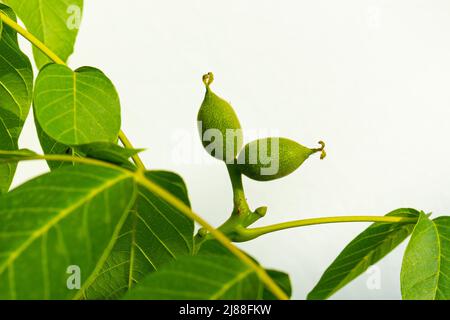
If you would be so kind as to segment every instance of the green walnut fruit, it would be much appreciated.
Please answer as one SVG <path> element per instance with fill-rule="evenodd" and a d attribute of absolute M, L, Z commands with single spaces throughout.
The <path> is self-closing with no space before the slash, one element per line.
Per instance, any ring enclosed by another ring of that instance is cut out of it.
<path fill-rule="evenodd" d="M 239 155 L 237 160 L 237 164 L 242 174 L 252 179 L 259 181 L 269 181 L 284 177 L 295 171 L 308 157 L 317 152 L 321 152 L 321 160 L 326 156 L 324 149 L 325 145 L 322 141 L 318 142 L 321 146 L 320 148 L 312 149 L 306 147 L 290 139 L 284 138 L 271 137 L 253 141 L 246 145 Z"/>
<path fill-rule="evenodd" d="M 209 88 L 213 80 L 213 74 L 209 73 L 203 76 L 203 81 L 206 87 L 206 91 L 204 99 L 197 116 L 198 126 L 201 140 L 203 145 L 208 153 L 217 159 L 232 163 L 241 149 L 243 142 L 243 136 L 241 126 L 238 118 L 232 106 L 226 101 L 218 96 Z"/>

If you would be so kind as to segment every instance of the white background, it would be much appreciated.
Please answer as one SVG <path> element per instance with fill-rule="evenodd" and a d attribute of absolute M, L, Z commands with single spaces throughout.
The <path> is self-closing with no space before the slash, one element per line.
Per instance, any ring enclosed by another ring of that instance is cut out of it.
<path fill-rule="evenodd" d="M 149 148 L 142 156 L 149 167 L 175 170 L 185 178 L 194 209 L 216 226 L 225 219 L 231 210 L 231 192 L 225 168 L 219 161 L 208 162 L 209 156 L 203 151 L 196 132 L 196 115 L 204 93 L 201 77 L 204 72 L 213 71 L 216 79 L 212 89 L 233 104 L 245 129 L 272 130 L 309 146 L 315 146 L 319 139 L 326 141 L 328 156 L 323 162 L 314 156 L 294 174 L 277 182 L 263 183 L 245 180 L 251 206 L 269 205 L 268 216 L 259 224 L 265 224 L 310 217 L 365 214 L 382 215 L 396 208 L 408 206 L 439 214 L 450 214 L 450 153 L 448 145 L 450 134 L 450 2 L 445 0 L 355 1 L 177 0 L 152 1 L 146 0 L 87 0 L 85 5 L 84 16 L 75 53 L 70 60 L 71 67 L 90 65 L 102 69 L 114 82 L 121 96 L 124 130 L 136 146 Z M 241 246 L 267 266 L 290 272 L 294 287 L 294 298 L 303 299 L 344 246 L 368 224 L 358 223 L 303 228 L 269 235 Z M 379 263 L 381 286 L 380 290 L 370 290 L 367 285 L 369 275 L 365 274 L 336 294 L 333 298 L 400 299 L 399 276 L 404 245 Z M 21 164 L 15 185 L 46 169 L 45 164 Z M 179 163 L 174 156 L 180 149 L 180 141 L 175 138 L 184 131 L 187 135 L 188 159 L 201 159 L 195 163 Z M 32 122 L 28 121 L 20 146 L 39 150 Z"/>

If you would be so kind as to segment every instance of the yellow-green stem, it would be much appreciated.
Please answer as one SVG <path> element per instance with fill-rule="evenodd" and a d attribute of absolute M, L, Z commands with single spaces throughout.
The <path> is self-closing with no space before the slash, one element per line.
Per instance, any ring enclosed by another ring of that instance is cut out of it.
<path fill-rule="evenodd" d="M 66 65 L 66 63 L 57 55 L 51 50 L 41 41 L 32 34 L 22 27 L 16 22 L 7 15 L 0 11 L 0 18 L 3 22 L 14 30 L 21 35 L 48 57 L 56 64 Z M 119 138 L 120 140 L 126 148 L 133 148 L 133 147 L 123 131 L 119 131 Z M 145 167 L 138 154 L 132 156 L 133 160 L 138 167 L 144 170 Z"/>
<path fill-rule="evenodd" d="M 245 229 L 243 228 L 239 230 L 239 239 L 235 239 L 238 241 L 247 241 L 269 233 L 287 229 L 314 225 L 334 223 L 353 222 L 373 222 L 396 223 L 417 223 L 417 218 L 386 216 L 337 216 L 333 217 L 314 218 L 298 220 L 276 224 L 262 227 Z"/>
<path fill-rule="evenodd" d="M 124 133 L 123 131 L 120 131 L 118 136 L 124 147 L 128 148 L 133 149 L 133 145 L 132 144 Z M 144 170 L 145 170 L 145 166 L 140 157 L 136 154 L 132 156 L 133 161 L 139 169 Z"/>
<path fill-rule="evenodd" d="M 117 170 L 126 171 L 133 175 L 133 172 L 129 170 L 108 162 L 92 158 L 77 157 L 73 155 L 53 154 L 42 155 L 38 154 L 33 154 L 29 154 L 17 155 L 9 157 L 5 159 L 0 160 L 0 163 L 16 162 L 23 161 L 43 160 L 50 161 L 67 162 L 84 164 L 105 167 Z M 7 155 L 11 153 L 11 152 L 0 150 L 0 155 Z"/>

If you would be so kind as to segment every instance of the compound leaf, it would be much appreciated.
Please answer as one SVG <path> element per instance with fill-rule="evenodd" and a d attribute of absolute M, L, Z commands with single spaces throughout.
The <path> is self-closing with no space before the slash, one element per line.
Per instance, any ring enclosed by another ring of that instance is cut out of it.
<path fill-rule="evenodd" d="M 16 32 L 6 26 L 1 28 L 0 49 L 0 149 L 5 150 L 17 150 L 18 146 L 18 139 L 29 111 L 31 103 L 33 80 L 33 73 L 30 61 L 21 51 L 18 45 Z M 0 193 L 6 192 L 9 188 L 15 172 L 16 166 L 14 163 L 0 165 Z M 15 16 L 11 9 L 0 3 L 0 10 L 15 20 Z"/>
<path fill-rule="evenodd" d="M 80 24 L 83 5 L 83 0 L 4 0 L 2 1 L 14 9 L 14 10 L 25 25 L 28 31 L 34 35 L 55 53 L 61 60 L 67 61 L 68 57 L 72 54 L 74 45 Z M 38 69 L 50 62 L 49 58 L 36 48 L 32 48 Z"/>
<path fill-rule="evenodd" d="M 34 100 L 34 108 L 37 120 L 42 130 L 55 141 L 69 146 L 87 144 L 95 142 L 116 142 L 120 127 L 120 104 L 118 95 L 113 84 L 100 70 L 90 67 L 83 67 L 73 71 L 64 65 L 50 64 L 41 70 L 36 80 Z"/>
<path fill-rule="evenodd" d="M 288 297 L 291 297 L 292 293 L 292 289 L 291 282 L 289 275 L 286 273 L 281 271 L 269 269 L 266 270 L 267 273 L 281 289 L 285 292 Z M 271 291 L 266 288 L 264 288 L 263 295 L 263 300 L 277 300 L 277 299 L 273 294 Z"/>
<path fill-rule="evenodd" d="M 227 249 L 216 240 L 208 240 L 202 244 L 197 254 L 205 256 L 227 256 L 236 259 L 236 257 Z M 271 277 L 274 281 L 285 293 L 290 298 L 292 294 L 292 288 L 290 278 L 288 274 L 284 272 L 270 269 L 266 269 L 267 274 Z M 277 299 L 270 290 L 269 291 L 265 286 L 262 293 L 262 300 L 275 300 Z M 250 256 L 248 257 L 252 258 L 256 263 L 257 261 Z"/>
<path fill-rule="evenodd" d="M 78 297 L 81 291 L 72 289 L 68 284 L 69 279 L 68 268 L 75 266 L 81 270 L 80 284 L 82 290 L 91 280 L 93 275 L 100 270 L 109 253 L 134 201 L 135 195 L 135 182 L 130 172 L 119 169 L 84 165 L 61 168 L 27 182 L 11 192 L 0 197 L 0 299 L 64 299 Z"/>
<path fill-rule="evenodd" d="M 308 299 L 315 300 L 326 299 L 367 270 L 367 268 L 380 260 L 395 248 L 410 235 L 414 227 L 414 223 L 374 223 L 350 242 L 334 261 L 327 269 L 313 290 L 308 295 Z M 389 216 L 394 216 L 418 218 L 420 214 L 417 210 L 411 209 L 398 209 L 386 215 Z"/>
<path fill-rule="evenodd" d="M 75 151 L 80 155 L 86 157 L 102 160 L 108 162 L 119 165 L 123 165 L 130 166 L 130 158 L 135 155 L 144 150 L 140 149 L 125 148 L 118 145 L 114 143 L 108 142 L 97 142 L 75 147 Z"/>
<path fill-rule="evenodd" d="M 7 192 L 12 182 L 16 169 L 17 163 L 13 162 L 6 163 L 0 164 L 0 194 Z M 2 121 L 0 121 L 0 149 L 5 150 L 17 150 L 18 148 L 17 141 L 15 141 L 10 137 L 7 129 Z"/>
<path fill-rule="evenodd" d="M 44 132 L 40 126 L 35 115 L 34 119 L 36 131 L 40 144 L 44 154 L 64 154 L 75 155 L 75 151 L 71 147 L 58 142 L 53 139 Z M 48 166 L 52 170 L 54 170 L 67 165 L 73 165 L 69 162 L 59 161 L 47 161 Z"/>
<path fill-rule="evenodd" d="M 123 294 L 137 283 L 141 281 L 143 277 L 152 272 L 158 270 L 165 264 L 186 255 L 192 255 L 194 226 L 193 222 L 173 207 L 145 188 L 139 187 L 139 194 L 133 209 L 130 214 L 118 237 L 117 242 L 108 259 L 103 269 L 90 288 L 86 292 L 86 299 L 113 299 L 120 298 Z M 186 205 L 190 206 L 186 187 L 181 177 L 173 173 L 164 171 L 148 171 L 145 176 L 153 181 L 183 201 Z"/>
<path fill-rule="evenodd" d="M 422 300 L 450 300 L 450 217 L 439 217 L 433 220 L 429 219 L 427 215 L 421 214 L 418 222 L 413 232 L 403 259 L 401 275 L 401 289 L 403 299 Z"/>
<path fill-rule="evenodd" d="M 125 295 L 125 299 L 156 299 L 169 300 L 200 299 L 204 300 L 209 299 L 226 299 L 230 300 L 241 299 L 261 299 L 263 294 L 263 285 L 252 268 L 235 258 L 224 255 L 198 255 L 194 256 L 183 257 L 165 266 L 158 271 L 149 275 L 138 285 L 127 294 Z"/>

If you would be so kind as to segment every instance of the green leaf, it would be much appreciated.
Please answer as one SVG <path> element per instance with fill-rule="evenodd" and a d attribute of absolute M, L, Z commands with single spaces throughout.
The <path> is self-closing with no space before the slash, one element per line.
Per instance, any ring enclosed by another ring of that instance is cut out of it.
<path fill-rule="evenodd" d="M 275 282 L 286 294 L 290 298 L 292 294 L 292 290 L 290 278 L 288 274 L 284 272 L 281 271 L 268 269 L 266 271 L 268 274 Z M 273 293 L 266 288 L 264 288 L 263 295 L 263 300 L 278 300 L 273 294 Z"/>
<path fill-rule="evenodd" d="M 76 152 L 82 156 L 101 160 L 115 164 L 122 165 L 129 165 L 130 163 L 129 159 L 143 150 L 144 149 L 138 149 L 124 148 L 114 143 L 106 142 L 96 142 L 98 143 L 93 143 L 79 146 L 75 148 Z"/>
<path fill-rule="evenodd" d="M 326 299 L 367 270 L 369 266 L 373 265 L 381 259 L 395 248 L 408 237 L 414 228 L 414 224 L 408 223 L 374 223 L 350 242 L 334 261 L 327 269 L 313 290 L 308 295 L 308 299 L 315 300 Z M 397 209 L 386 216 L 419 217 L 419 211 L 412 209 Z"/>
<path fill-rule="evenodd" d="M 34 119 L 37 135 L 39 139 L 41 147 L 45 155 L 46 154 L 65 154 L 74 155 L 75 151 L 71 147 L 64 144 L 58 142 L 53 139 L 44 132 L 37 121 L 35 115 Z M 69 162 L 59 161 L 46 161 L 50 169 L 54 170 L 67 165 L 73 165 Z"/>
<path fill-rule="evenodd" d="M 450 300 L 450 217 L 446 216 L 430 220 L 425 214 L 421 214 L 418 222 L 413 232 L 403 259 L 401 274 L 401 289 L 403 299 L 414 300 Z"/>
<path fill-rule="evenodd" d="M 231 257 L 235 257 L 231 252 L 215 239 L 211 239 L 213 240 L 208 240 L 202 243 L 199 249 L 198 250 L 197 255 L 223 255 Z M 249 256 L 251 258 L 254 260 L 253 258 Z"/>
<path fill-rule="evenodd" d="M 253 269 L 235 258 L 223 255 L 199 255 L 193 256 L 183 257 L 165 266 L 158 271 L 149 275 L 138 285 L 127 294 L 125 295 L 125 299 L 159 299 L 163 300 L 206 299 L 261 299 L 263 294 L 263 286 Z"/>
<path fill-rule="evenodd" d="M 34 108 L 37 120 L 43 131 L 53 139 L 60 143 L 71 146 L 76 145 L 88 144 L 94 142 L 116 142 L 120 127 L 120 104 L 118 95 L 113 84 L 100 70 L 90 67 L 83 67 L 73 71 L 64 65 L 49 64 L 41 70 L 36 81 L 34 100 Z"/>
<path fill-rule="evenodd" d="M 237 259 L 233 254 L 216 240 L 208 240 L 202 244 L 198 251 L 197 255 L 210 256 L 227 256 L 231 258 Z M 288 274 L 277 270 L 266 269 L 266 271 L 270 277 L 274 280 L 277 285 L 285 292 L 288 297 L 291 297 L 292 293 L 292 289 L 290 279 Z M 264 287 L 262 299 L 267 300 L 278 300 L 271 291 Z M 257 261 L 250 256 L 248 257 L 252 258 L 256 263 Z"/>
<path fill-rule="evenodd" d="M 18 45 L 16 32 L 9 27 L 1 28 L 0 51 L 0 149 L 5 150 L 17 150 L 18 146 L 18 140 L 30 108 L 32 95 L 33 77 L 33 73 L 30 61 L 21 51 Z M 6 192 L 9 188 L 15 172 L 16 164 L 10 163 L 11 164 L 0 165 L 0 193 Z M 11 9 L 0 3 L 0 9 L 11 18 L 15 20 L 15 16 Z"/>
<path fill-rule="evenodd" d="M 0 113 L 4 125 L 8 130 L 13 138 L 17 138 L 22 130 L 23 124 L 28 114 L 31 102 L 33 79 L 33 73 L 30 61 L 21 51 L 18 44 L 16 32 L 7 26 L 6 28 L 2 29 L 0 45 Z M 0 9 L 11 18 L 15 21 L 15 16 L 12 10 L 0 3 Z"/>
<path fill-rule="evenodd" d="M 15 172 L 17 164 L 14 161 L 13 163 L 9 162 L 10 163 L 0 164 L 0 194 L 7 192 L 12 182 Z M 18 148 L 17 142 L 10 138 L 9 138 L 9 133 L 7 129 L 4 125 L 2 121 L 0 121 L 0 149 L 5 150 L 17 150 Z"/>
<path fill-rule="evenodd" d="M 98 142 L 72 147 L 63 144 L 56 141 L 47 135 L 42 129 L 37 121 L 35 121 L 36 130 L 40 141 L 41 146 L 45 154 L 66 154 L 75 155 L 97 159 L 123 166 L 130 169 L 134 169 L 134 165 L 128 160 L 133 156 L 144 150 L 145 149 L 136 149 L 124 148 L 114 143 L 106 142 Z M 71 165 L 71 162 L 53 161 L 47 161 L 48 164 L 51 170 L 57 169 L 66 165 Z"/>
<path fill-rule="evenodd" d="M 192 254 L 193 248 L 193 242 L 194 224 L 180 212 L 143 187 L 139 189 L 139 194 L 134 207 L 120 233 L 116 244 L 103 269 L 86 293 L 86 299 L 118 299 L 145 276 L 158 269 L 165 264 L 183 256 Z M 145 175 L 153 181 L 183 201 L 186 205 L 190 206 L 186 187 L 181 177 L 171 172 L 159 171 L 149 171 Z"/>
<path fill-rule="evenodd" d="M 28 31 L 34 35 L 62 59 L 65 62 L 72 53 L 79 27 L 83 5 L 83 0 L 59 0 L 55 1 L 43 0 L 3 0 L 3 2 L 12 7 L 22 21 L 25 25 Z M 50 62 L 49 58 L 36 48 L 32 48 L 38 69 Z"/>
<path fill-rule="evenodd" d="M 102 267 L 128 214 L 135 197 L 135 184 L 131 173 L 126 170 L 102 167 L 80 165 L 56 170 L 28 182 L 0 198 L 0 299 L 62 299 L 73 298 L 79 295 L 78 290 L 71 290 L 67 285 L 70 276 L 67 272 L 69 266 L 78 266 L 81 271 L 81 289 L 88 285 L 94 276 Z"/>

